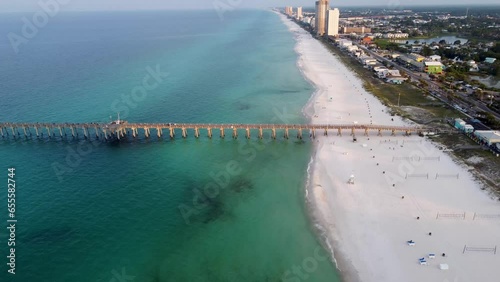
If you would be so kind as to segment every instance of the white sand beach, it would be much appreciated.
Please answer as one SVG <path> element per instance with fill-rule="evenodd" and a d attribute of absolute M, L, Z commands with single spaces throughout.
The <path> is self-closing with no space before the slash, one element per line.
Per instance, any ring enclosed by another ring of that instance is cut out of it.
<path fill-rule="evenodd" d="M 500 202 L 481 189 L 466 167 L 458 164 L 437 146 L 425 138 L 417 136 L 406 137 L 389 135 L 365 137 L 361 131 L 357 135 L 356 143 L 347 131 L 340 137 L 334 132 L 329 132 L 329 136 L 316 138 L 308 194 L 316 219 L 326 230 L 329 242 L 334 246 L 335 256 L 342 275 L 346 281 L 380 282 L 445 281 L 454 282 L 477 281 L 500 281 Z M 298 63 L 305 76 L 316 85 L 317 91 L 305 111 L 310 114 L 312 123 L 350 124 L 356 122 L 363 124 L 403 125 L 408 123 L 399 118 L 389 116 L 386 108 L 374 97 L 363 89 L 361 81 L 338 60 L 318 41 L 294 23 L 282 16 L 283 20 L 297 39 L 296 51 L 300 54 Z M 448 264 L 449 270 L 440 270 L 440 264 Z M 427 265 L 421 265 L 418 258 L 425 258 Z M 407 240 L 414 240 L 415 246 L 408 246 Z M 347 183 L 354 174 L 354 184 Z M 435 254 L 435 258 L 428 258 L 431 253 Z"/>

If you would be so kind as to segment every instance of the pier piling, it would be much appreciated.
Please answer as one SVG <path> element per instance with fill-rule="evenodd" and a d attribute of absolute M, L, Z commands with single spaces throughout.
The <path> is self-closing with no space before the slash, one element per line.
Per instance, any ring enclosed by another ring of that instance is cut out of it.
<path fill-rule="evenodd" d="M 43 138 L 45 134 L 45 128 L 49 138 L 56 137 L 58 132 L 61 138 L 70 134 L 74 138 L 78 139 L 81 129 L 86 140 L 90 140 L 93 133 L 96 139 L 102 138 L 108 140 L 110 137 L 123 139 L 130 135 L 136 138 L 141 136 L 138 131 L 139 128 L 144 129 L 144 135 L 146 139 L 151 137 L 151 129 L 156 130 L 156 134 L 159 138 L 163 138 L 163 130 L 169 130 L 170 138 L 175 138 L 175 130 L 182 130 L 182 137 L 187 139 L 189 130 L 193 130 L 195 138 L 200 138 L 200 129 L 206 129 L 208 138 L 213 138 L 213 128 L 220 129 L 220 137 L 225 139 L 225 129 L 231 130 L 233 139 L 238 139 L 238 131 L 245 132 L 246 139 L 251 139 L 252 130 L 254 129 L 260 140 L 264 138 L 263 130 L 271 130 L 271 139 L 277 139 L 277 130 L 283 130 L 283 138 L 290 139 L 290 130 L 296 132 L 297 139 L 303 139 L 303 131 L 308 129 L 310 138 L 314 139 L 316 136 L 316 131 L 321 130 L 325 136 L 328 136 L 328 130 L 337 130 L 339 136 L 342 136 L 342 130 L 349 130 L 352 136 L 357 132 L 363 130 L 364 136 L 369 136 L 371 130 L 376 132 L 377 136 L 382 136 L 382 131 L 391 131 L 392 136 L 399 134 L 408 136 L 420 132 L 437 132 L 437 129 L 428 127 L 390 126 L 367 124 L 336 124 L 332 125 L 328 124 L 318 125 L 292 124 L 192 124 L 183 123 L 179 124 L 167 123 L 105 123 L 101 124 L 95 123 L 84 123 L 80 124 L 74 123 L 0 123 L 0 133 L 3 138 L 14 138 L 21 137 L 23 133 L 26 138 L 36 134 L 37 138 Z M 31 128 L 35 129 L 35 134 L 32 134 Z M 456 132 L 450 130 L 450 134 Z M 94 133 L 91 132 L 93 127 Z"/>
<path fill-rule="evenodd" d="M 175 137 L 175 133 L 174 128 L 170 126 L 169 129 L 169 134 L 171 139 L 174 139 Z"/>

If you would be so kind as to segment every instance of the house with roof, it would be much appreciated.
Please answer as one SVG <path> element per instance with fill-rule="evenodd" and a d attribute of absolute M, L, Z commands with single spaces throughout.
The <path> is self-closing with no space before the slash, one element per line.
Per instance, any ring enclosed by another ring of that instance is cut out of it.
<path fill-rule="evenodd" d="M 479 130 L 474 132 L 474 135 L 489 146 L 491 146 L 495 144 L 499 144 L 500 142 L 500 131 L 485 131 Z"/>
<path fill-rule="evenodd" d="M 441 56 L 437 55 L 432 55 L 427 58 L 431 61 L 441 62 L 439 61 L 441 61 Z"/>
<path fill-rule="evenodd" d="M 429 74 L 442 74 L 443 70 L 443 66 L 441 62 L 430 62 L 426 61 L 425 63 L 424 61 L 424 71 Z"/>
<path fill-rule="evenodd" d="M 484 62 L 489 64 L 493 64 L 496 60 L 496 58 L 488 57 L 486 57 Z"/>

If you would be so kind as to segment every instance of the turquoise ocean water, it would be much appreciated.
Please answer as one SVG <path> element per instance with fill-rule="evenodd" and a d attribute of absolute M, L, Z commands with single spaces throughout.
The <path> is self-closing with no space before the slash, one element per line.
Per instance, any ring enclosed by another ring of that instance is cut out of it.
<path fill-rule="evenodd" d="M 59 282 L 106 281 L 339 281 L 334 265 L 323 257 L 328 255 L 313 232 L 303 194 L 311 146 L 309 142 L 277 140 L 271 143 L 268 132 L 265 140 L 245 140 L 241 131 L 239 140 L 214 138 L 210 141 L 202 130 L 203 138 L 169 139 L 131 140 L 115 145 L 64 140 L 0 140 L 0 183 L 7 182 L 7 168 L 16 167 L 16 275 L 7 274 L 7 184 L 0 189 L 0 230 L 0 281 Z M 226 12 L 222 21 L 215 11 L 178 12 L 60 13 L 15 55 L 5 35 L 12 31 L 20 34 L 22 14 L 0 14 L 0 121 L 31 122 L 106 122 L 120 110 L 123 119 L 134 122 L 293 123 L 306 122 L 300 111 L 314 90 L 303 78 L 297 68 L 293 37 L 275 14 L 267 11 Z M 153 88 L 132 103 L 125 100 L 152 69 L 167 73 Z"/>

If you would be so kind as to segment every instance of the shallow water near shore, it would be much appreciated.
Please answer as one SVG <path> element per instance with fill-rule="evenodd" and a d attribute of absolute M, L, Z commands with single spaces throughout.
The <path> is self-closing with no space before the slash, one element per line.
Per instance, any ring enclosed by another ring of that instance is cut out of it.
<path fill-rule="evenodd" d="M 252 140 L 208 138 L 203 130 L 201 138 L 129 140 L 114 146 L 96 142 L 33 140 L 0 140 L 1 172 L 15 166 L 17 189 L 17 218 L 16 275 L 13 281 L 111 281 L 118 274 L 126 273 L 136 281 L 324 281 L 339 281 L 338 274 L 309 221 L 304 193 L 312 143 L 295 139 L 270 141 L 270 132 L 259 142 L 254 131 Z M 215 11 L 179 12 L 64 13 L 55 18 L 16 55 L 7 42 L 0 42 L 2 88 L 1 92 L 0 121 L 27 122 L 105 122 L 119 110 L 122 118 L 132 122 L 293 123 L 306 123 L 301 111 L 314 90 L 297 69 L 293 36 L 276 15 L 267 11 L 227 12 L 222 22 Z M 123 95 L 129 95 L 148 73 L 148 67 L 168 74 L 157 86 L 132 104 L 123 102 Z M 0 34 L 20 29 L 20 14 L 0 16 Z M 6 263 L 1 263 L 0 280 L 9 279 Z M 0 202 L 6 203 L 7 193 L 0 193 Z M 0 241 L 5 242 L 8 234 L 0 232 Z M 8 256 L 6 248 L 0 248 L 0 256 Z M 6 220 L 7 213 L 2 212 L 0 220 Z"/>

